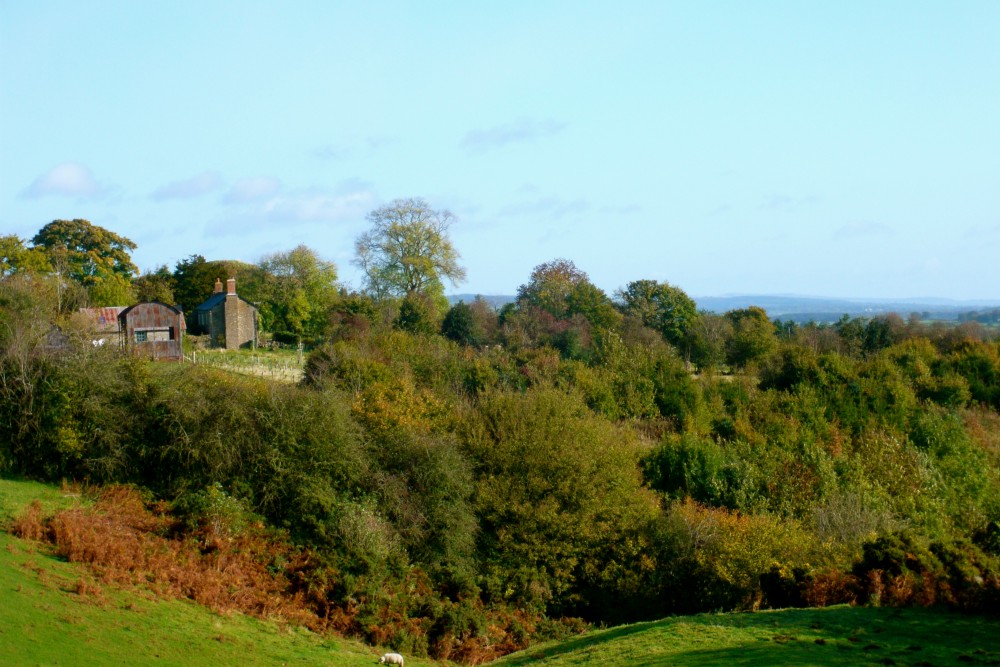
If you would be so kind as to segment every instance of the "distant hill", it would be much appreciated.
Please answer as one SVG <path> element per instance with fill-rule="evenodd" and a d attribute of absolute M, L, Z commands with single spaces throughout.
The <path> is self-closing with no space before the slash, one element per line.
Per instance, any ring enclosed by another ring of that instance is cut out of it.
<path fill-rule="evenodd" d="M 919 313 L 923 319 L 952 321 L 975 319 L 972 315 L 1000 307 L 1000 300 L 957 300 L 928 297 L 889 299 L 853 299 L 788 295 L 724 295 L 716 296 L 693 297 L 699 309 L 720 314 L 735 309 L 757 306 L 764 308 L 771 318 L 804 322 L 835 322 L 845 314 L 851 317 L 873 317 L 895 312 L 906 319 L 911 313 Z M 516 295 L 479 295 L 497 309 L 516 300 Z M 449 303 L 465 302 L 470 303 L 478 297 L 474 294 L 458 294 L 448 296 Z"/>
<path fill-rule="evenodd" d="M 464 302 L 469 305 L 479 296 L 495 308 L 499 309 L 504 305 L 512 302 L 516 300 L 516 296 L 512 295 L 480 295 L 468 294 L 460 294 L 450 295 L 447 297 L 450 304 L 454 304 L 460 302 Z"/>
<path fill-rule="evenodd" d="M 955 300 L 934 298 L 866 299 L 844 299 L 787 295 L 726 295 L 713 297 L 694 297 L 699 309 L 719 313 L 754 305 L 764 308 L 771 318 L 798 321 L 834 322 L 845 314 L 851 317 L 872 317 L 895 312 L 905 318 L 912 313 L 918 313 L 925 319 L 948 320 L 959 320 L 971 312 L 993 308 L 1000 305 L 1000 300 Z"/>

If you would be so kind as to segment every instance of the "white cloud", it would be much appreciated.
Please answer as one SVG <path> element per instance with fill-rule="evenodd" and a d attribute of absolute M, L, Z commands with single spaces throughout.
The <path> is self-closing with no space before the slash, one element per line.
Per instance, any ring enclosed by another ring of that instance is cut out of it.
<path fill-rule="evenodd" d="M 107 194 L 109 188 L 97 182 L 88 168 L 81 164 L 73 162 L 66 162 L 58 165 L 36 178 L 34 182 L 21 193 L 23 197 L 32 198 L 38 198 L 48 196 L 66 196 L 82 198 L 95 198 Z"/>
<path fill-rule="evenodd" d="M 211 226 L 211 236 L 242 234 L 248 230 L 272 227 L 360 221 L 377 203 L 377 199 L 368 184 L 353 180 L 345 182 L 335 189 L 322 189 L 316 188 L 287 192 L 245 201 L 249 206 L 239 209 L 239 214 L 225 223 Z M 262 186 L 267 184 L 263 183 L 256 184 Z"/>
<path fill-rule="evenodd" d="M 216 189 L 222 185 L 222 179 L 219 173 L 212 171 L 207 171 L 187 179 L 173 182 L 159 188 L 151 195 L 154 200 L 179 199 L 189 199 L 204 195 Z"/>
<path fill-rule="evenodd" d="M 542 138 L 549 137 L 562 131 L 566 127 L 565 123 L 553 120 L 540 120 L 523 118 L 508 124 L 482 129 L 471 130 L 462 138 L 461 145 L 468 151 L 474 153 L 481 153 L 494 148 L 516 143 L 532 143 Z"/>
<path fill-rule="evenodd" d="M 362 217 L 375 203 L 375 196 L 368 189 L 345 193 L 330 193 L 319 191 L 309 191 L 278 196 L 271 199 L 266 203 L 263 209 L 266 218 L 272 221 L 293 222 L 333 222 Z"/>
<path fill-rule="evenodd" d="M 274 196 L 281 190 L 281 183 L 277 178 L 261 176 L 240 179 L 236 181 L 224 197 L 223 202 L 227 204 L 241 204 L 256 201 Z"/>

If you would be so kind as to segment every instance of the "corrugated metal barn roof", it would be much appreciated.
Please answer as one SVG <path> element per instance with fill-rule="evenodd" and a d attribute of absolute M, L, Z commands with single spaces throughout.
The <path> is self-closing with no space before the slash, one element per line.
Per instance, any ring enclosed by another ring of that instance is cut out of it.
<path fill-rule="evenodd" d="M 118 317 L 125 307 L 116 306 L 112 307 L 82 308 L 78 311 L 85 316 L 91 322 L 95 332 L 102 333 L 115 333 L 119 331 L 119 322 Z"/>

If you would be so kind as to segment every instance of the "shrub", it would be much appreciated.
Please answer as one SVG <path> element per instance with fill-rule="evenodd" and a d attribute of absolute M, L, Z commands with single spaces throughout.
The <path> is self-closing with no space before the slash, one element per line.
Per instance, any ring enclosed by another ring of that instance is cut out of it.
<path fill-rule="evenodd" d="M 478 544 L 485 592 L 490 600 L 508 602 L 530 610 L 562 613 L 581 603 L 580 586 L 586 572 L 602 568 L 604 555 L 647 521 L 652 510 L 651 498 L 643 493 L 638 469 L 636 444 L 628 433 L 591 414 L 579 399 L 554 390 L 531 390 L 524 394 L 495 393 L 484 396 L 463 426 L 462 439 L 476 472 L 475 504 L 481 527 Z"/>
<path fill-rule="evenodd" d="M 809 564 L 817 554 L 818 546 L 808 531 L 795 521 L 779 520 L 769 516 L 740 514 L 723 509 L 706 507 L 690 500 L 673 503 L 663 517 L 655 539 L 657 558 L 658 588 L 669 612 L 686 613 L 714 610 L 749 609 L 757 608 L 763 601 L 762 576 L 776 568 L 780 572 L 793 572 L 796 568 L 809 569 Z"/>
<path fill-rule="evenodd" d="M 853 568 L 853 573 L 861 581 L 865 598 L 869 603 L 896 606 L 916 605 L 925 606 L 940 604 L 971 611 L 995 610 L 1000 586 L 996 559 L 983 551 L 965 538 L 928 541 L 906 532 L 881 537 L 864 545 L 863 555 Z"/>
<path fill-rule="evenodd" d="M 689 435 L 677 436 L 668 436 L 661 445 L 644 457 L 643 468 L 646 480 L 654 488 L 663 492 L 673 499 L 691 498 L 706 505 L 748 511 L 761 507 L 762 482 L 758 477 L 758 472 L 753 464 L 733 455 L 732 451 L 712 441 Z"/>

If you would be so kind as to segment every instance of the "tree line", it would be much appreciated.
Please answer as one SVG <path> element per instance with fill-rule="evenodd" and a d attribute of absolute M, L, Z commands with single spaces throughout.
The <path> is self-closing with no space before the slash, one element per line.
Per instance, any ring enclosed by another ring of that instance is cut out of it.
<path fill-rule="evenodd" d="M 944 604 L 972 611 L 1000 610 L 1000 345 L 981 325 L 929 325 L 892 316 L 843 320 L 829 326 L 774 322 L 759 307 L 705 314 L 677 287 L 661 281 L 635 280 L 610 297 L 566 258 L 540 264 L 499 312 L 481 300 L 450 305 L 442 301 L 443 280 L 460 279 L 453 250 L 434 263 L 424 236 L 406 243 L 407 216 L 379 242 L 384 217 L 372 214 L 372 230 L 358 242 L 368 281 L 357 293 L 337 286 L 314 323 L 304 381 L 291 387 L 182 364 L 152 364 L 72 337 L 70 346 L 47 346 L 51 323 L 67 321 L 66 306 L 45 272 L 4 268 L 0 296 L 0 473 L 130 483 L 188 513 L 205 494 L 225 494 L 226 506 L 266 521 L 312 554 L 310 574 L 297 579 L 303 596 L 342 631 L 412 653 L 477 661 L 499 646 L 511 650 L 575 626 L 568 619 L 610 624 L 696 611 L 842 603 Z M 236 277 L 251 286 L 255 270 L 279 278 L 298 275 L 294 263 L 262 265 Z M 194 257 L 177 264 L 207 282 L 219 277 Z M 201 296 L 165 281 L 179 301 Z M 297 310 L 274 305 L 273 322 Z"/>

